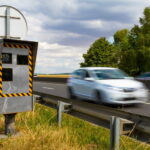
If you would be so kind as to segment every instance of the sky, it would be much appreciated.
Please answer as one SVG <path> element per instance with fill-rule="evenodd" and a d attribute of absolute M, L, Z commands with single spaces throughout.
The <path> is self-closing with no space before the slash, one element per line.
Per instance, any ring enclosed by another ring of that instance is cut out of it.
<path fill-rule="evenodd" d="M 26 19 L 28 24 L 28 31 L 27 35 L 24 40 L 36 41 L 39 43 L 37 56 L 36 63 L 35 73 L 47 74 L 60 73 L 69 73 L 76 69 L 80 67 L 80 63 L 84 61 L 82 55 L 86 53 L 91 44 L 97 39 L 101 37 L 106 37 L 111 43 L 113 40 L 113 36 L 116 31 L 121 29 L 128 28 L 128 29 L 132 28 L 134 24 L 139 24 L 139 18 L 143 16 L 143 12 L 144 8 L 150 6 L 149 0 L 27 0 L 23 1 L 19 0 L 0 0 L 0 5 L 9 5 L 16 8 L 22 12 Z"/>

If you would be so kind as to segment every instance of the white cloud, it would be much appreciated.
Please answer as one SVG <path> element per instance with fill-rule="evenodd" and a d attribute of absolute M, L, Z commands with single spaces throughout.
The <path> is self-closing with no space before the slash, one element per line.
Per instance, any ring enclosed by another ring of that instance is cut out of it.
<path fill-rule="evenodd" d="M 40 14 L 32 15 L 33 16 L 29 15 L 31 14 L 25 13 L 25 15 L 27 19 L 29 29 L 28 32 L 26 39 L 40 41 L 38 42 L 43 42 L 56 43 L 56 42 L 58 43 L 62 40 L 68 38 L 76 38 L 81 37 L 81 35 L 77 33 L 67 31 L 59 30 L 54 29 L 46 28 L 43 27 L 44 23 L 48 23 L 52 26 L 54 26 L 62 23 L 64 21 L 55 19 L 57 20 L 51 18 L 51 19 L 48 17 L 42 15 L 44 14 Z M 42 17 L 42 22 L 41 20 Z"/>
<path fill-rule="evenodd" d="M 59 43 L 50 44 L 46 42 L 41 42 L 39 45 L 39 49 L 37 59 L 36 72 L 49 73 L 53 73 L 68 72 L 72 72 L 74 69 L 79 68 L 79 62 L 83 61 L 82 60 L 82 53 L 88 48 L 86 47 L 75 47 L 63 45 L 57 44 Z M 46 67 L 47 69 L 43 70 L 45 71 L 42 71 L 44 66 L 45 69 Z M 60 68 L 60 70 L 58 69 L 56 68 Z"/>
<path fill-rule="evenodd" d="M 130 28 L 132 25 L 133 27 L 133 25 L 129 23 L 130 24 L 126 23 L 123 23 L 115 21 L 111 21 L 97 20 L 85 20 L 87 21 L 82 21 L 79 23 L 85 27 L 86 28 L 90 28 L 88 29 L 92 28 L 90 29 L 102 30 L 107 32 L 108 31 L 117 30 L 125 28 Z"/>
<path fill-rule="evenodd" d="M 104 28 L 103 23 L 101 20 L 89 20 L 85 21 L 81 21 L 81 24 L 85 26 L 87 28 L 91 28 L 95 29 Z"/>
<path fill-rule="evenodd" d="M 72 13 L 77 11 L 78 9 L 78 4 L 76 0 L 51 0 L 51 2 L 47 1 L 45 2 L 45 6 L 46 5 L 50 8 L 52 13 L 54 14 L 52 15 L 63 15 L 64 12 L 67 12 Z"/>
<path fill-rule="evenodd" d="M 148 1 L 141 1 L 133 0 L 131 1 L 126 1 L 126 5 L 124 5 L 122 4 L 111 7 L 110 10 L 112 13 L 117 13 L 115 14 L 119 13 L 118 14 L 123 11 L 127 13 L 132 20 L 132 22 L 129 22 L 133 24 L 134 23 L 138 23 L 140 15 L 141 16 L 143 16 L 144 7 L 146 7 L 150 6 Z M 124 17 L 125 16 L 122 16 L 122 20 Z"/>
<path fill-rule="evenodd" d="M 34 11 L 38 8 L 37 7 L 41 5 L 41 1 L 35 0 L 28 0 L 21 2 L 23 1 L 17 0 L 0 0 L 0 5 L 9 5 L 16 8 L 20 10 L 25 10 L 29 11 L 30 10 Z"/>

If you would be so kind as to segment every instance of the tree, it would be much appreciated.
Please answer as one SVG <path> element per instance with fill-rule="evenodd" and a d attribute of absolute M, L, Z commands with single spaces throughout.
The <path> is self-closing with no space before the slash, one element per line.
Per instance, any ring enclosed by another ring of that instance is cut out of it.
<path fill-rule="evenodd" d="M 135 25 L 134 26 L 130 31 L 127 31 L 126 29 L 118 31 L 114 34 L 114 44 L 118 47 L 119 51 L 118 50 L 120 58 L 120 60 L 118 66 L 119 68 L 124 70 L 125 71 L 129 74 L 134 76 L 140 74 L 140 73 L 150 71 L 150 30 L 150 9 L 149 7 L 144 9 L 144 15 L 141 19 L 140 17 L 140 22 L 141 26 Z"/>
<path fill-rule="evenodd" d="M 118 31 L 114 34 L 114 45 L 116 50 L 115 51 L 115 57 L 117 58 L 118 66 L 117 64 L 118 68 L 120 66 L 121 69 L 122 67 L 123 65 L 124 67 L 124 63 L 125 65 L 128 57 L 126 57 L 128 55 L 127 52 L 128 51 L 130 46 L 129 47 L 128 36 L 129 32 L 128 29 L 123 29 Z M 125 56 L 126 59 L 124 59 Z"/>
<path fill-rule="evenodd" d="M 138 74 L 145 72 L 150 71 L 150 7 L 148 7 L 144 9 L 144 16 L 139 20 L 141 25 L 142 26 L 135 25 L 131 30 L 129 36 L 130 47 L 135 50 L 134 51 L 136 56 L 136 61 L 135 59 L 136 65 L 134 70 L 136 70 L 135 75 Z"/>
<path fill-rule="evenodd" d="M 114 44 L 122 48 L 122 50 L 125 49 L 125 51 L 127 47 L 128 49 L 128 36 L 129 32 L 128 29 L 124 29 L 117 31 L 114 35 Z"/>
<path fill-rule="evenodd" d="M 106 38 L 102 37 L 103 38 L 100 38 L 93 43 L 87 52 L 87 54 L 83 54 L 84 62 L 80 64 L 82 66 L 80 67 L 96 66 L 112 66 L 114 65 L 111 60 L 113 59 L 112 57 L 113 49 L 114 51 L 114 46 L 107 41 Z"/>

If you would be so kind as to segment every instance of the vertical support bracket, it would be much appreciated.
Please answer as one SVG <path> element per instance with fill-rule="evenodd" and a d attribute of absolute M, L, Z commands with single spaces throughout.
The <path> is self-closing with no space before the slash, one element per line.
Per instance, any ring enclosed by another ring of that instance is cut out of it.
<path fill-rule="evenodd" d="M 5 116 L 5 135 L 10 135 L 8 134 L 12 135 L 16 133 L 15 126 L 15 117 L 16 113 L 12 113 L 14 114 L 7 114 L 3 115 Z"/>
<path fill-rule="evenodd" d="M 71 104 L 60 101 L 58 101 L 57 110 L 57 122 L 59 127 L 61 127 L 62 118 L 62 114 L 63 112 L 67 112 L 71 111 L 71 107 L 72 105 Z"/>
<path fill-rule="evenodd" d="M 6 38 L 10 38 L 10 7 L 7 7 L 6 10 L 6 20 L 5 33 Z"/>
<path fill-rule="evenodd" d="M 113 116 L 111 117 L 110 126 L 110 150 L 119 150 L 120 138 L 120 118 L 118 117 Z"/>

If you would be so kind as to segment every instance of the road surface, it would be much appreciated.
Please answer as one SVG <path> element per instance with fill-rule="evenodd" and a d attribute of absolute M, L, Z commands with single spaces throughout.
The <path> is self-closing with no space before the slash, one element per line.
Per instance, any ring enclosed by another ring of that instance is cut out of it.
<path fill-rule="evenodd" d="M 42 82 L 36 82 L 38 81 L 34 82 L 33 86 L 33 90 L 39 92 L 52 95 L 61 97 L 68 98 L 67 89 L 67 88 L 66 84 L 58 83 Z M 123 109 L 125 111 L 134 113 L 139 115 L 143 115 L 149 117 L 150 115 L 150 99 L 149 97 L 149 101 L 146 103 L 133 106 L 128 107 L 128 106 L 121 108 L 119 109 Z M 116 109 L 118 109 L 117 107 Z"/>

